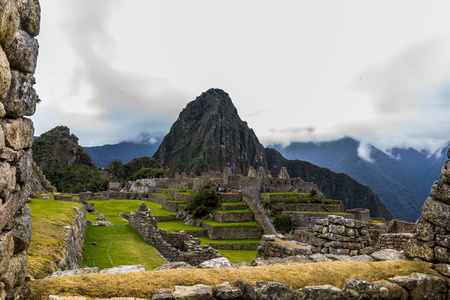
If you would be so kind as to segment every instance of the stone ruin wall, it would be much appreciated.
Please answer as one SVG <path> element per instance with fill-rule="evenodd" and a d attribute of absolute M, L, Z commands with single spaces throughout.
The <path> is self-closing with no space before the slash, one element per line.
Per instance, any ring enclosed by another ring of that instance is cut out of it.
<path fill-rule="evenodd" d="M 312 241 L 312 246 L 311 251 L 314 253 L 344 255 L 348 255 L 353 256 L 373 253 L 374 249 L 371 245 L 370 237 L 364 222 L 350 219 L 346 219 L 340 216 L 332 215 L 325 219 L 316 220 L 314 228 L 314 237 Z"/>
<path fill-rule="evenodd" d="M 40 32 L 40 6 L 38 0 L 0 0 L 0 149 L 0 299 L 25 299 L 29 293 L 29 289 L 25 284 L 25 279 L 27 259 L 27 251 L 31 238 L 31 218 L 30 209 L 26 203 L 31 191 L 32 161 L 31 149 L 34 132 L 33 122 L 24 116 L 30 116 L 34 114 L 36 107 L 36 92 L 33 87 L 35 80 L 33 75 L 37 66 L 38 44 L 35 38 Z"/>
<path fill-rule="evenodd" d="M 201 247 L 199 241 L 184 233 L 171 234 L 164 230 L 158 229 L 156 219 L 151 215 L 150 211 L 145 203 L 142 202 L 138 210 L 130 215 L 129 222 L 130 226 L 140 234 L 144 241 L 154 246 L 158 251 L 167 261 L 172 262 L 183 261 L 195 267 L 205 261 L 216 258 L 221 257 L 217 250 L 215 250 L 209 247 Z"/>
<path fill-rule="evenodd" d="M 441 170 L 440 175 L 440 181 L 436 181 L 431 188 L 431 197 L 427 198 L 421 210 L 421 216 L 416 222 L 412 238 L 408 243 L 405 250 L 405 255 L 410 258 L 416 257 L 431 262 L 448 264 L 450 261 L 450 161 L 446 161 Z M 450 148 L 447 155 L 450 159 Z"/>

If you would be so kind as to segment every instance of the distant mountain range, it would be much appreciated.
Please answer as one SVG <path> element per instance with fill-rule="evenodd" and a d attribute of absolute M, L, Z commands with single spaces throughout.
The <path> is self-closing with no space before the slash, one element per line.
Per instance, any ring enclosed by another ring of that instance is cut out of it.
<path fill-rule="evenodd" d="M 319 166 L 328 168 L 333 171 L 347 174 L 358 181 L 371 187 L 396 218 L 414 222 L 420 215 L 420 210 L 425 200 L 428 196 L 433 182 L 439 179 L 440 169 L 447 158 L 446 154 L 450 143 L 432 155 L 417 151 L 411 148 L 406 149 L 394 148 L 389 155 L 373 146 L 369 146 L 371 162 L 363 159 L 358 155 L 359 142 L 351 138 L 345 138 L 334 141 L 320 142 L 294 142 L 285 147 L 278 145 L 272 146 L 288 159 L 296 159 L 308 161 Z"/>
<path fill-rule="evenodd" d="M 85 151 L 89 154 L 96 165 L 101 168 L 106 168 L 112 161 L 116 159 L 120 160 L 124 164 L 129 163 L 133 158 L 137 158 L 147 156 L 151 157 L 155 152 L 158 148 L 163 138 L 157 137 L 153 137 L 153 143 L 143 142 L 128 142 L 124 141 L 117 144 L 109 144 L 101 146 L 83 147 Z"/>

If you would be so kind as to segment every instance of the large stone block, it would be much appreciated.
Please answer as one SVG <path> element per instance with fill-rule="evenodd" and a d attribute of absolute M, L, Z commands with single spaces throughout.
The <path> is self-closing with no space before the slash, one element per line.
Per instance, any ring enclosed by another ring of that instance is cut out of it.
<path fill-rule="evenodd" d="M 29 148 L 32 146 L 34 131 L 33 123 L 30 119 L 24 118 L 17 119 L 4 119 L 0 120 L 1 125 L 4 132 L 6 146 L 13 148 L 15 150 L 19 150 L 25 148 Z"/>
<path fill-rule="evenodd" d="M 20 150 L 19 153 L 23 153 L 22 154 L 15 164 L 16 170 L 16 181 L 21 184 L 24 184 L 25 182 L 29 182 L 31 181 L 32 171 L 33 173 L 32 166 L 33 163 L 32 158 L 31 149 L 30 149 L 26 151 Z"/>
<path fill-rule="evenodd" d="M 16 183 L 16 168 L 8 163 L 6 162 L 0 162 L 0 191 L 4 190 L 4 189 L 12 193 L 15 189 Z"/>
<path fill-rule="evenodd" d="M 450 235 L 441 235 L 437 234 L 436 237 L 436 244 L 443 247 L 450 248 Z"/>
<path fill-rule="evenodd" d="M 309 286 L 296 290 L 293 295 L 293 299 L 297 300 L 316 299 L 342 300 L 346 299 L 345 295 L 343 291 L 331 285 L 326 285 L 322 286 Z"/>
<path fill-rule="evenodd" d="M 15 35 L 15 38 L 9 47 L 5 48 L 4 49 L 9 61 L 11 67 L 17 68 L 19 70 L 25 73 L 29 73 L 34 74 L 36 67 L 37 63 L 37 59 L 39 47 L 38 41 L 25 31 L 18 29 Z"/>
<path fill-rule="evenodd" d="M 15 287 L 24 283 L 25 281 L 26 270 L 27 260 L 27 255 L 26 251 L 17 253 L 10 258 L 9 265 L 6 270 L 6 272 L 0 275 L 0 280 L 5 284 L 5 288 L 7 291 L 11 290 Z"/>
<path fill-rule="evenodd" d="M 420 217 L 416 222 L 415 228 L 414 231 L 414 238 L 424 241 L 429 241 L 434 240 L 436 233 L 435 227 L 430 223 L 426 221 L 422 218 Z"/>
<path fill-rule="evenodd" d="M 444 228 L 450 232 L 450 206 L 442 202 L 432 199 L 430 196 L 425 202 L 421 210 L 421 214 L 423 219 L 433 224 Z"/>
<path fill-rule="evenodd" d="M 440 177 L 440 178 L 442 182 L 450 184 L 450 160 L 445 162 L 441 170 Z"/>
<path fill-rule="evenodd" d="M 430 193 L 433 199 L 442 202 L 446 204 L 450 204 L 450 185 L 447 184 L 441 181 L 435 181 L 431 189 L 431 193 Z"/>
<path fill-rule="evenodd" d="M 12 232 L 8 231 L 10 232 L 4 232 L 0 234 L 0 270 L 5 270 L 8 265 L 12 255 L 13 255 L 14 245 L 13 236 Z"/>
<path fill-rule="evenodd" d="M 17 0 L 19 13 L 21 17 L 21 27 L 28 32 L 31 36 L 35 37 L 39 34 L 40 30 L 40 25 L 41 11 L 40 4 L 38 0 Z"/>
<path fill-rule="evenodd" d="M 0 102 L 1 102 L 6 98 L 11 82 L 11 75 L 10 70 L 9 63 L 5 54 L 2 47 L 0 45 Z M 0 112 L 0 117 L 4 117 L 4 113 Z"/>
<path fill-rule="evenodd" d="M 448 249 L 448 248 L 443 247 L 439 246 L 435 246 L 434 248 L 436 259 L 439 262 L 446 263 L 450 262 L 449 260 Z"/>
<path fill-rule="evenodd" d="M 417 279 L 417 283 L 416 287 L 411 290 L 409 299 L 432 299 L 437 300 L 442 299 L 442 300 L 446 299 L 447 293 L 447 285 L 445 280 L 439 277 L 425 274 L 417 273 L 412 273 L 411 276 L 412 278 Z"/>
<path fill-rule="evenodd" d="M 31 185 L 27 184 L 22 186 L 20 190 L 12 193 L 9 192 L 5 193 L 1 193 L 3 198 L 2 199 L 4 203 L 0 206 L 0 229 L 3 229 L 5 226 L 22 206 L 25 205 L 30 194 L 30 186 Z"/>
<path fill-rule="evenodd" d="M 15 37 L 16 32 L 20 24 L 20 17 L 18 9 L 17 9 L 15 1 L 5 0 L 0 0 L 0 45 L 4 48 L 9 46 L 13 41 Z"/>
<path fill-rule="evenodd" d="M 29 245 L 31 241 L 32 230 L 31 215 L 30 207 L 26 204 L 22 209 L 17 212 L 14 218 L 13 224 L 13 228 L 12 232 L 14 241 L 14 253 L 16 253 L 27 250 Z"/>
<path fill-rule="evenodd" d="M 22 73 L 12 69 L 11 74 L 11 84 L 6 98 L 3 102 L 4 108 L 6 112 L 6 117 L 14 117 L 14 118 L 26 116 L 30 116 L 34 114 L 36 109 L 36 92 L 33 86 L 35 81 L 34 76 L 30 74 L 26 75 Z"/>
<path fill-rule="evenodd" d="M 435 253 L 433 249 L 430 245 L 429 242 L 424 242 L 419 240 L 411 239 L 406 245 L 404 252 L 405 256 L 408 258 L 420 258 L 427 261 L 435 261 Z"/>

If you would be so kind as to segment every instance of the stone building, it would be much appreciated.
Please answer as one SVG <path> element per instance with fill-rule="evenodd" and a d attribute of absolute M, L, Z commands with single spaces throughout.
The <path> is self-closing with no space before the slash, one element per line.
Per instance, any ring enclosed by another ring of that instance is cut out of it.
<path fill-rule="evenodd" d="M 30 116 L 34 114 L 36 107 L 36 92 L 33 87 L 35 80 L 33 75 L 36 69 L 38 50 L 38 43 L 35 38 L 40 30 L 40 6 L 38 0 L 24 0 L 20 1 L 2 0 L 0 4 L 0 149 L 0 299 L 23 299 L 27 297 L 30 291 L 25 282 L 27 258 L 27 251 L 31 238 L 31 220 L 30 209 L 26 203 L 31 191 L 32 158 L 31 149 L 34 132 L 33 122 L 24 116 Z"/>

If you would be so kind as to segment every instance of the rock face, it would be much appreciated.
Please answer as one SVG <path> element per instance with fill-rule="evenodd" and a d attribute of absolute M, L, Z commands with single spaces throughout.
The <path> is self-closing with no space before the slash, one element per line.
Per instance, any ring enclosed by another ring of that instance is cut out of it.
<path fill-rule="evenodd" d="M 38 51 L 38 42 L 34 37 L 39 33 L 40 7 L 38 0 L 24 0 L 20 1 L 6 0 L 0 0 L 0 299 L 24 299 L 29 295 L 29 289 L 25 283 L 27 252 L 31 238 L 31 217 L 30 210 L 26 202 L 30 194 L 32 169 L 31 148 L 33 140 L 34 129 L 32 121 L 23 116 L 30 116 L 34 113 L 36 105 L 36 93 L 33 87 L 35 81 L 33 76 L 36 66 Z"/>
<path fill-rule="evenodd" d="M 442 167 L 440 175 L 441 180 L 434 183 L 431 189 L 431 196 L 425 202 L 421 211 L 421 216 L 415 224 L 414 235 L 407 244 L 405 250 L 405 256 L 409 258 L 413 258 L 417 257 L 430 262 L 446 263 L 450 263 L 450 172 L 450 161 L 447 161 Z M 450 157 L 450 149 L 447 157 Z"/>

